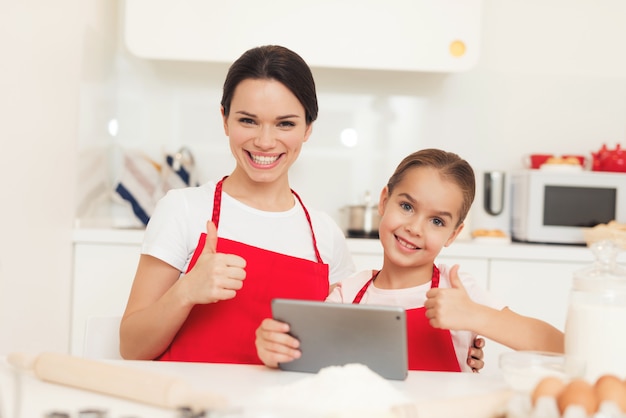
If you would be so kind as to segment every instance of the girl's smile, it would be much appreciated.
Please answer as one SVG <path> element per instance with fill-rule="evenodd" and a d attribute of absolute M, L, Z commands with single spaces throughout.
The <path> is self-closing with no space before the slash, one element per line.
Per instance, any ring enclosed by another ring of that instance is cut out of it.
<path fill-rule="evenodd" d="M 416 250 L 420 249 L 419 247 L 404 239 L 396 235 L 395 237 L 397 242 L 399 245 L 400 246 L 408 250 Z"/>

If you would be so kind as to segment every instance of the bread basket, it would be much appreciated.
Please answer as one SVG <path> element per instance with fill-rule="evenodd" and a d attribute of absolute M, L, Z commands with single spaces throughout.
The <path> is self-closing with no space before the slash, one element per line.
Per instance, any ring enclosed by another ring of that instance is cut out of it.
<path fill-rule="evenodd" d="M 626 224 L 621 224 L 615 221 L 611 221 L 606 224 L 599 224 L 592 228 L 588 228 L 582 229 L 587 246 L 591 246 L 593 243 L 604 240 L 609 240 L 614 242 L 622 249 L 626 250 Z"/>

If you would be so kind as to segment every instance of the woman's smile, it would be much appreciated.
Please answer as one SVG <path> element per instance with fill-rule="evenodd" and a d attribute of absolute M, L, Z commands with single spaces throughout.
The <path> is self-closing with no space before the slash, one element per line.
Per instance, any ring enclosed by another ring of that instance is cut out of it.
<path fill-rule="evenodd" d="M 253 153 L 249 151 L 246 151 L 251 161 L 253 166 L 258 166 L 264 168 L 270 168 L 276 164 L 283 154 L 284 153 L 274 154 L 269 154 Z"/>
<path fill-rule="evenodd" d="M 306 124 L 306 111 L 296 96 L 284 84 L 272 79 L 246 79 L 237 86 L 231 105 L 231 112 L 228 116 L 223 114 L 225 132 L 229 138 L 231 150 L 237 161 L 237 166 L 233 174 L 241 173 L 254 182 L 273 183 L 279 179 L 283 182 L 287 180 L 288 170 L 298 157 L 303 144 L 307 141 L 311 132 L 311 126 Z"/>

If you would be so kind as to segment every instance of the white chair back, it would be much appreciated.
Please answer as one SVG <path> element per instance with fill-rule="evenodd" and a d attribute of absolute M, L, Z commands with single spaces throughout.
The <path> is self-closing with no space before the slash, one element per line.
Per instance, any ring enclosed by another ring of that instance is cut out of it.
<path fill-rule="evenodd" d="M 87 358 L 98 359 L 122 359 L 119 350 L 119 328 L 121 320 L 121 316 L 95 316 L 89 318 L 87 322 L 84 344 L 83 356 Z"/>

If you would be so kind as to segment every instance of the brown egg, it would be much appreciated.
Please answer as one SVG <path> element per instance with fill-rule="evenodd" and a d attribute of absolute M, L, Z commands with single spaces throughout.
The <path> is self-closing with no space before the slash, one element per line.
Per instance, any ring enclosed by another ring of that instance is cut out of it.
<path fill-rule="evenodd" d="M 592 415 L 597 411 L 599 403 L 593 386 L 580 377 L 569 382 L 557 397 L 557 403 L 560 413 L 563 414 L 568 407 L 572 405 L 578 405 L 582 406 L 588 415 Z"/>
<path fill-rule="evenodd" d="M 536 405 L 537 400 L 542 397 L 551 397 L 556 398 L 566 385 L 564 381 L 560 378 L 555 376 L 548 376 L 541 379 L 537 384 L 531 394 L 532 406 Z"/>
<path fill-rule="evenodd" d="M 613 401 L 620 408 L 622 412 L 626 412 L 626 384 L 618 377 L 614 375 L 606 374 L 599 377 L 595 383 L 594 388 L 599 402 L 608 401 Z"/>

